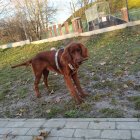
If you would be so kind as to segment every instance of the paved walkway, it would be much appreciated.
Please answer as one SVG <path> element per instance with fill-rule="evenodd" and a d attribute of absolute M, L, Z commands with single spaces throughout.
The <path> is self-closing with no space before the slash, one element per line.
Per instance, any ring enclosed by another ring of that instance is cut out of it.
<path fill-rule="evenodd" d="M 140 140 L 140 119 L 134 118 L 114 118 L 116 119 L 110 118 L 111 119 L 106 118 L 102 118 L 98 119 L 94 118 L 80 118 L 76 119 L 52 119 L 48 120 L 44 119 L 0 119 L 0 140 L 32 140 L 34 135 L 35 136 L 39 135 L 39 131 L 42 130 L 50 131 L 49 137 L 45 139 L 48 140 Z"/>

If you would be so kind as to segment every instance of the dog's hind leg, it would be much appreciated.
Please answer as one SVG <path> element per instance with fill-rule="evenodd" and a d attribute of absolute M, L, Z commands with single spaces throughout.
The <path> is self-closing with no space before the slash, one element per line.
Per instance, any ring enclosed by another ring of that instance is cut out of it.
<path fill-rule="evenodd" d="M 46 69 L 44 69 L 43 72 L 43 76 L 44 76 L 43 80 L 46 87 L 49 93 L 50 93 L 49 87 L 48 84 L 48 79 L 49 71 Z"/>
<path fill-rule="evenodd" d="M 43 72 L 42 70 L 38 68 L 39 67 L 33 64 L 32 65 L 33 71 L 35 76 L 34 87 L 35 93 L 37 98 L 38 96 L 38 98 L 42 96 L 41 95 L 39 91 L 39 87 L 38 86 Z"/>
<path fill-rule="evenodd" d="M 38 87 L 42 74 L 43 73 L 40 73 L 35 75 L 34 88 L 36 96 L 36 97 L 40 98 L 38 97 L 41 97 L 41 95 L 39 91 L 39 87 Z"/>

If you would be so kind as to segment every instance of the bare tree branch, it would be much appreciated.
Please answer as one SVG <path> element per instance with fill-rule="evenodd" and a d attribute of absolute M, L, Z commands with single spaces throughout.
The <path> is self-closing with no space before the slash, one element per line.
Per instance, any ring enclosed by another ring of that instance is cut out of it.
<path fill-rule="evenodd" d="M 18 41 L 27 39 L 34 40 L 38 40 L 42 38 L 42 35 L 46 27 L 48 27 L 48 23 L 53 21 L 56 10 L 54 7 L 49 5 L 47 0 L 11 0 L 11 2 L 6 9 L 2 14 L 3 20 L 1 17 L 0 24 L 0 35 L 4 42 Z M 0 0 L 0 4 L 1 4 L 6 4 L 2 2 L 5 0 Z M 0 5 L 0 9 L 2 8 L 4 8 Z"/>

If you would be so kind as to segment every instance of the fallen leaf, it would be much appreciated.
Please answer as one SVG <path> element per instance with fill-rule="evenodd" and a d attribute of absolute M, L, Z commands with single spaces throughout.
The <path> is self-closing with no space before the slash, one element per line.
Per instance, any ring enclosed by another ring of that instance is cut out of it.
<path fill-rule="evenodd" d="M 113 80 L 109 78 L 105 79 L 108 81 L 112 81 Z"/>
<path fill-rule="evenodd" d="M 95 73 L 93 72 L 91 73 L 92 77 Z"/>
<path fill-rule="evenodd" d="M 126 70 L 129 68 L 127 67 L 123 68 Z"/>
<path fill-rule="evenodd" d="M 39 136 L 34 137 L 34 139 L 32 140 L 45 140 L 45 138 L 47 138 L 50 133 L 51 132 L 47 132 L 46 130 L 40 130 L 39 132 Z"/>
<path fill-rule="evenodd" d="M 130 61 L 130 64 L 135 64 L 135 62 Z"/>
<path fill-rule="evenodd" d="M 45 130 L 41 130 L 39 131 L 40 135 L 41 136 L 46 137 L 44 138 L 49 137 L 47 136 L 51 133 Z"/>
<path fill-rule="evenodd" d="M 54 90 L 52 89 L 49 95 L 53 94 L 54 92 Z"/>
<path fill-rule="evenodd" d="M 22 114 L 23 113 L 17 113 L 16 116 L 20 116 L 21 118 Z"/>
<path fill-rule="evenodd" d="M 124 88 L 128 88 L 128 85 L 126 84 L 123 85 Z"/>
<path fill-rule="evenodd" d="M 45 113 L 50 113 L 52 111 L 49 109 L 45 111 L 47 112 Z"/>
<path fill-rule="evenodd" d="M 42 136 L 36 136 L 36 138 L 35 136 L 33 140 L 44 140 L 44 137 Z"/>
<path fill-rule="evenodd" d="M 120 89 L 117 89 L 117 91 L 120 91 Z"/>
<path fill-rule="evenodd" d="M 124 74 L 127 75 L 130 73 L 128 71 L 124 71 Z"/>
<path fill-rule="evenodd" d="M 20 109 L 21 114 L 22 113 L 27 111 L 24 109 Z"/>
<path fill-rule="evenodd" d="M 59 103 L 61 101 L 60 97 L 57 97 L 55 101 L 57 103 Z"/>
<path fill-rule="evenodd" d="M 105 62 L 101 62 L 100 65 L 105 65 L 107 63 Z"/>

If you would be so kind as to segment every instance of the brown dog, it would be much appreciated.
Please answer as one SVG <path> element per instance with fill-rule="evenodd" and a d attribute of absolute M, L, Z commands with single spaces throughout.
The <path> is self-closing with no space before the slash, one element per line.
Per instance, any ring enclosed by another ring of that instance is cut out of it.
<path fill-rule="evenodd" d="M 60 74 L 64 75 L 64 79 L 68 88 L 70 91 L 71 95 L 75 100 L 78 104 L 82 102 L 84 97 L 88 95 L 87 94 L 83 92 L 82 88 L 81 88 L 79 80 L 77 77 L 77 71 L 79 67 L 79 65 L 81 65 L 83 61 L 87 60 L 88 56 L 88 51 L 86 47 L 80 43 L 70 43 L 66 48 L 58 50 L 58 51 L 53 50 L 51 51 L 45 51 L 38 54 L 33 58 L 30 60 L 20 64 L 11 67 L 14 68 L 20 66 L 25 66 L 32 65 L 33 70 L 35 77 L 34 87 L 36 96 L 40 98 L 40 94 L 38 86 L 40 80 L 43 73 L 44 78 L 44 82 L 48 90 L 48 83 L 47 79 L 48 77 L 49 71 L 54 71 Z M 73 85 L 72 79 L 73 79 L 74 83 Z M 76 89 L 77 87 L 77 91 Z"/>

